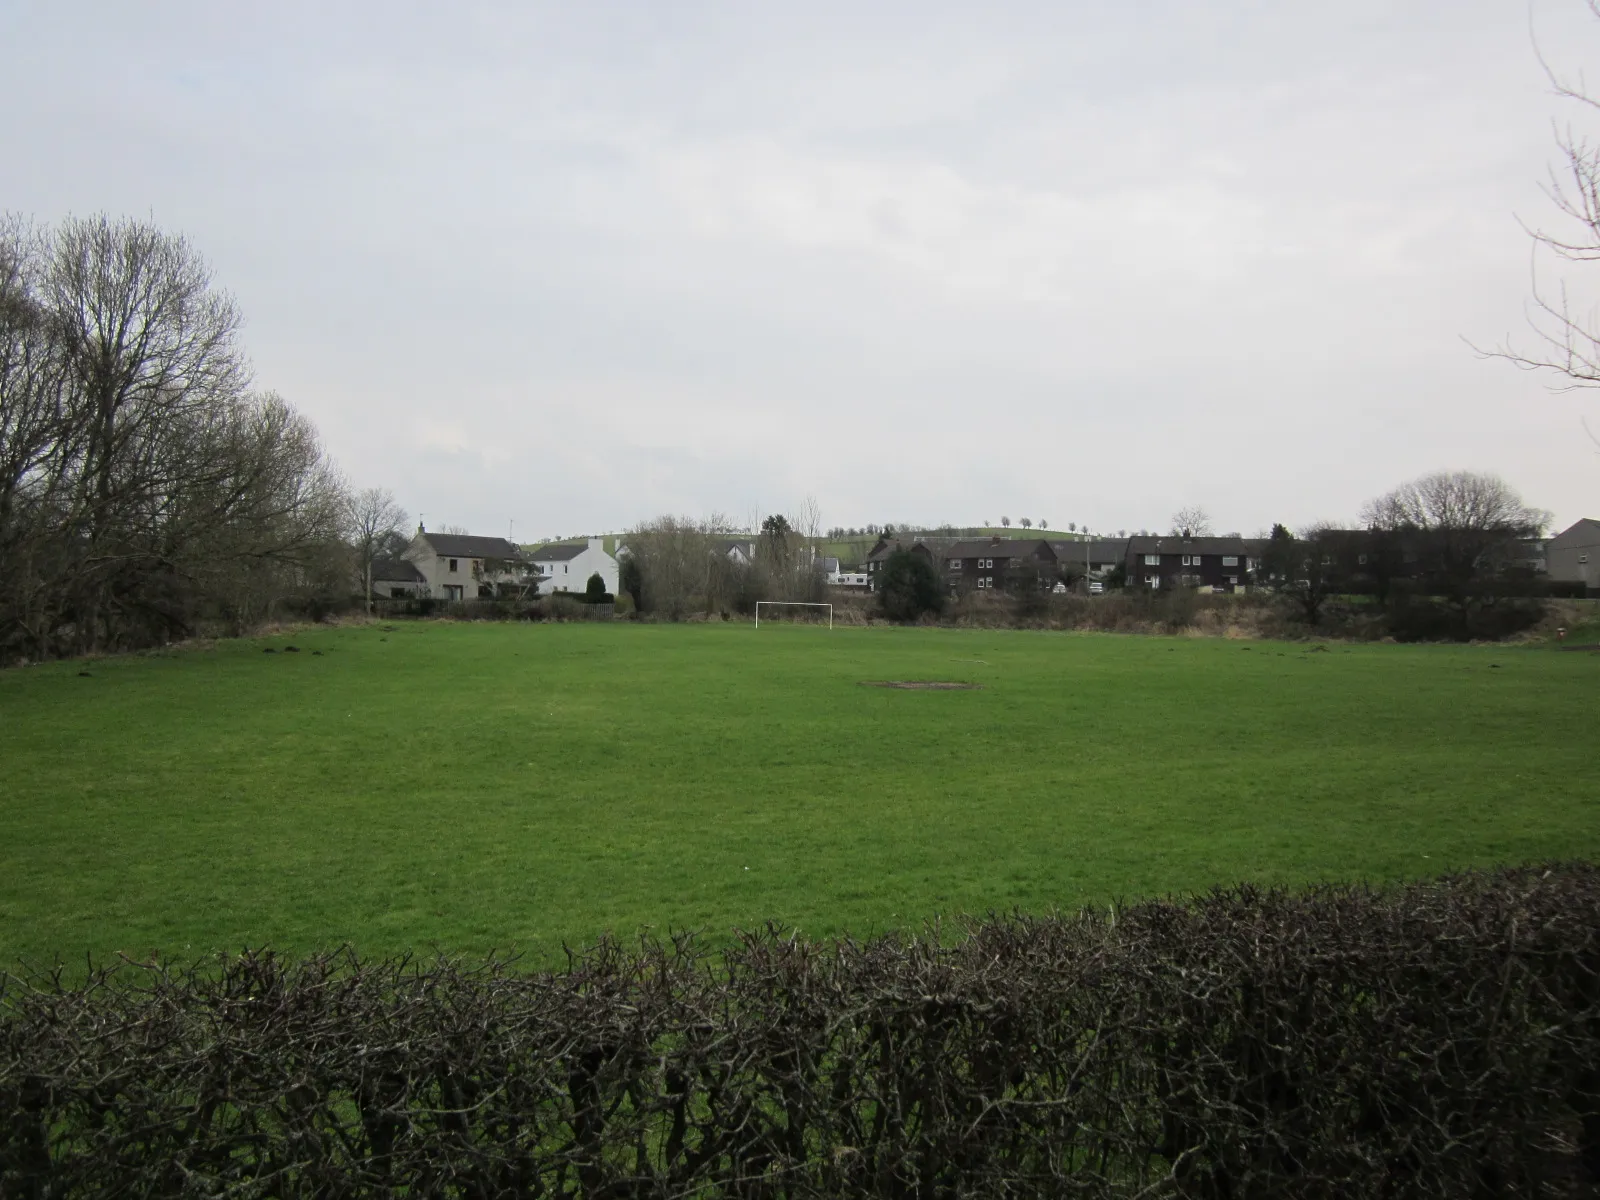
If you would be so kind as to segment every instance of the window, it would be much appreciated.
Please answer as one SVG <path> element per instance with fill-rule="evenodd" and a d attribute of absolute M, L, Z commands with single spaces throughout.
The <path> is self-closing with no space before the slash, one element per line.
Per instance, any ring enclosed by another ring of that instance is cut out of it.
<path fill-rule="evenodd" d="M 1239 577 L 1235 575 L 1226 577 L 1229 584 L 1236 587 L 1239 583 Z"/>
<path fill-rule="evenodd" d="M 984 578 L 980 577 L 977 582 L 977 588 L 983 588 L 986 586 L 986 582 Z"/>
<path fill-rule="evenodd" d="M 952 570 L 961 570 L 963 566 L 963 559 L 951 559 L 949 562 L 949 568 Z"/>
<path fill-rule="evenodd" d="M 1158 589 L 1160 585 L 1160 580 L 1159 576 L 1150 575 L 1145 577 L 1145 583 L 1153 589 Z"/>
<path fill-rule="evenodd" d="M 458 560 L 454 558 L 450 558 L 448 568 L 449 572 L 454 573 L 458 571 Z"/>
<path fill-rule="evenodd" d="M 1159 566 L 1160 556 L 1157 554 L 1146 554 L 1144 557 L 1144 564 L 1147 566 Z"/>
<path fill-rule="evenodd" d="M 1588 554 L 1580 554 L 1578 560 L 1579 564 L 1586 564 L 1588 561 Z"/>
<path fill-rule="evenodd" d="M 570 569 L 569 564 L 563 564 L 563 574 L 569 573 Z"/>
<path fill-rule="evenodd" d="M 444 585 L 445 599 L 448 601 L 459 601 L 463 599 L 463 589 L 462 585 Z"/>
<path fill-rule="evenodd" d="M 1222 556 L 1222 567 L 1238 567 L 1238 556 Z"/>

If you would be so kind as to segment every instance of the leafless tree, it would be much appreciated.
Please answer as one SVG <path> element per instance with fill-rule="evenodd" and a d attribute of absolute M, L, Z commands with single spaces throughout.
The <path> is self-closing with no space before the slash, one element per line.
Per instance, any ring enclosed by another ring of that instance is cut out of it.
<path fill-rule="evenodd" d="M 232 300 L 213 286 L 205 261 L 184 241 L 143 222 L 98 217 L 68 220 L 53 230 L 35 230 L 12 218 L 0 227 L 0 551 L 7 566 L 0 587 L 0 653 L 39 655 L 161 637 L 186 629 L 207 605 L 243 616 L 274 592 L 320 579 L 338 544 L 340 485 L 309 423 L 275 395 L 251 393 Z"/>
<path fill-rule="evenodd" d="M 758 558 L 744 588 L 745 600 L 766 599 L 811 602 L 825 599 L 827 582 L 821 569 L 821 520 L 819 507 L 814 497 L 807 495 L 791 513 L 771 515 L 761 522 L 763 535 L 758 544 Z"/>
<path fill-rule="evenodd" d="M 628 555 L 638 573 L 644 609 L 677 620 L 698 609 L 709 613 L 732 601 L 741 567 L 729 557 L 728 544 L 738 532 L 727 518 L 717 513 L 703 519 L 665 516 L 638 524 L 624 537 Z M 755 536 L 746 534 L 740 541 L 756 542 Z"/>
<path fill-rule="evenodd" d="M 1600 261 L 1600 142 L 1568 123 L 1554 122 L 1554 135 L 1561 162 L 1551 167 L 1544 190 L 1566 228 L 1563 232 L 1522 224 L 1534 243 L 1528 323 L 1536 341 L 1532 350 L 1517 349 L 1509 340 L 1484 355 L 1505 359 L 1524 369 L 1551 373 L 1559 377 L 1558 390 L 1600 386 L 1600 328 L 1577 308 L 1563 280 L 1553 291 L 1538 276 L 1539 251 L 1547 252 L 1562 262 L 1584 264 Z M 1600 109 L 1600 100 L 1588 93 L 1581 76 L 1575 81 L 1558 73 L 1535 45 L 1535 52 L 1556 97 L 1577 107 L 1586 116 Z M 1591 13 L 1600 20 L 1600 0 L 1585 0 Z"/>
<path fill-rule="evenodd" d="M 1191 505 L 1180 509 L 1171 516 L 1171 535 L 1178 536 L 1206 537 L 1211 535 L 1212 528 L 1209 516 L 1203 508 L 1197 505 Z"/>
<path fill-rule="evenodd" d="M 372 607 L 372 570 L 374 562 L 402 532 L 409 520 L 408 514 L 397 503 L 391 491 L 385 488 L 371 487 L 350 494 L 344 507 L 344 517 L 346 536 L 354 550 L 364 586 L 363 591 L 369 613 Z"/>
<path fill-rule="evenodd" d="M 1314 626 L 1319 623 L 1323 608 L 1329 597 L 1339 592 L 1345 581 L 1334 543 L 1337 531 L 1330 522 L 1318 522 L 1302 529 L 1286 548 L 1289 571 L 1281 579 L 1282 588 L 1294 597 L 1307 624 Z"/>
<path fill-rule="evenodd" d="M 1519 494 L 1497 475 L 1465 471 L 1437 472 L 1402 485 L 1367 504 L 1363 510 L 1363 522 L 1370 527 L 1511 532 L 1521 536 L 1534 536 L 1549 523 L 1550 514 L 1524 504 Z"/>
<path fill-rule="evenodd" d="M 1511 542 L 1541 534 L 1549 526 L 1552 514 L 1526 505 L 1519 494 L 1497 475 L 1464 471 L 1434 473 L 1404 484 L 1365 505 L 1361 520 L 1368 529 L 1408 536 L 1434 583 L 1443 586 L 1450 595 L 1461 597 L 1474 581 L 1495 567 Z"/>

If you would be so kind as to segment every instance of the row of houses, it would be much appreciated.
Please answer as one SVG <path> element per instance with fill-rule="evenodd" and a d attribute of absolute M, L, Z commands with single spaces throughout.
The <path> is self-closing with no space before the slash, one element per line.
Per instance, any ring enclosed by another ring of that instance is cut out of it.
<path fill-rule="evenodd" d="M 1184 586 L 1222 591 L 1246 588 L 1259 572 L 1264 541 L 1239 537 L 1141 537 L 1073 540 L 988 538 L 966 539 L 930 537 L 880 538 L 865 563 L 868 580 L 873 582 L 895 550 L 906 549 L 927 559 L 955 591 L 1014 590 L 1019 586 L 1064 587 L 1067 581 L 1085 579 L 1103 584 L 1119 573 L 1126 584 L 1156 589 Z"/>
<path fill-rule="evenodd" d="M 392 598 L 426 596 L 447 601 L 503 596 L 526 596 L 585 591 L 589 577 L 599 573 L 609 594 L 617 592 L 619 572 L 616 557 L 606 552 L 601 538 L 545 546 L 529 553 L 505 538 L 427 532 L 422 525 L 399 557 L 375 560 L 372 573 L 373 594 Z"/>
<path fill-rule="evenodd" d="M 1381 535 L 1365 530 L 1327 530 L 1314 544 L 1316 559 L 1288 565 L 1271 561 L 1272 543 L 1267 539 L 1239 537 L 1139 536 L 1121 539 L 967 538 L 910 535 L 880 537 L 859 571 L 844 570 L 836 557 L 816 560 L 829 586 L 871 590 L 890 555 L 902 548 L 927 559 L 953 591 L 1015 590 L 1020 587 L 1062 587 L 1080 580 L 1156 590 L 1183 587 L 1230 592 L 1265 583 L 1272 572 L 1337 573 L 1356 584 L 1419 572 L 1424 549 L 1415 537 Z M 589 577 L 599 573 L 609 593 L 618 591 L 619 563 L 599 538 L 549 545 L 530 552 L 503 538 L 427 532 L 421 525 L 401 556 L 374 562 L 372 591 L 379 597 L 429 596 L 449 601 L 504 595 L 541 595 L 584 591 Z M 1584 519 L 1550 539 L 1510 539 L 1497 548 L 1497 573 L 1551 578 L 1600 591 L 1600 520 Z M 755 562 L 757 545 L 753 538 L 726 538 L 715 550 L 743 566 Z"/>
<path fill-rule="evenodd" d="M 906 549 L 927 559 L 954 591 L 1013 590 L 1025 586 L 1061 587 L 1080 580 L 1156 590 L 1184 587 L 1226 592 L 1303 576 L 1336 576 L 1353 586 L 1380 587 L 1385 580 L 1424 575 L 1457 548 L 1439 545 L 1440 535 L 1418 532 L 1387 534 L 1372 530 L 1330 530 L 1299 546 L 1293 561 L 1277 561 L 1270 539 L 1179 535 L 1077 540 L 939 537 L 933 536 L 881 537 L 866 559 L 865 574 L 870 588 L 895 550 Z M 1486 538 L 1459 547 L 1459 566 L 1476 573 L 1513 578 L 1543 577 L 1600 591 L 1600 521 L 1585 518 L 1550 539 Z"/>

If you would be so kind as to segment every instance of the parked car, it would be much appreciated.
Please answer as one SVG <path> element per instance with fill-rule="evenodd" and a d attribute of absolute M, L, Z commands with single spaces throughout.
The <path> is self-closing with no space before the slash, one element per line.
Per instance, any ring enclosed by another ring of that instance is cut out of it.
<path fill-rule="evenodd" d="M 1099 581 L 1089 581 L 1088 591 L 1090 595 L 1102 595 L 1104 592 L 1104 584 Z"/>

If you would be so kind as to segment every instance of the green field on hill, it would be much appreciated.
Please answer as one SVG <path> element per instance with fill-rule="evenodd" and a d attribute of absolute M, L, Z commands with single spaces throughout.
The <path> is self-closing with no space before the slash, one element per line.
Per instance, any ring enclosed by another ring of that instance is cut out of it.
<path fill-rule="evenodd" d="M 541 959 L 608 929 L 699 927 L 714 933 L 771 919 L 817 934 L 913 925 L 936 914 L 1077 905 L 1228 882 L 1410 877 L 1467 865 L 1600 853 L 1600 792 L 1592 765 L 1599 657 L 1527 648 L 1348 646 L 929 629 L 426 623 L 334 628 L 134 658 L 0 671 L 0 961 L 158 952 L 180 956 L 268 943 L 299 952 L 349 941 L 363 951 L 519 949 Z M 886 679 L 980 683 L 975 690 L 923 691 L 861 686 Z"/>

